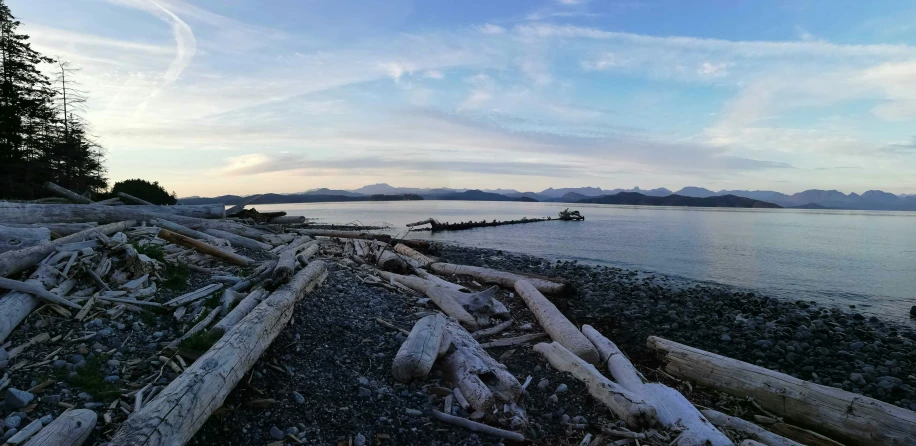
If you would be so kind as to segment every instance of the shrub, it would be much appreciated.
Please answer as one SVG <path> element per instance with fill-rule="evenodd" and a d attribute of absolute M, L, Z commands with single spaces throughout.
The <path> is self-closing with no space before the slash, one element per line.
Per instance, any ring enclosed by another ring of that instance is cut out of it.
<path fill-rule="evenodd" d="M 117 196 L 117 193 L 122 192 L 147 201 L 157 205 L 173 205 L 177 203 L 177 198 L 173 192 L 171 195 L 157 182 L 151 182 L 140 179 L 130 179 L 115 183 L 111 191 L 112 196 Z"/>

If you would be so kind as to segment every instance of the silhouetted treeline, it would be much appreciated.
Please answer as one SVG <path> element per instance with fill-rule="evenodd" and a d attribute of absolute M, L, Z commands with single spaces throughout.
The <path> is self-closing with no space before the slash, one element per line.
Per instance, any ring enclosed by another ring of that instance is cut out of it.
<path fill-rule="evenodd" d="M 416 194 L 389 195 L 379 194 L 374 194 L 369 197 L 369 201 L 402 201 L 419 200 L 423 200 L 423 198 Z"/>
<path fill-rule="evenodd" d="M 107 187 L 103 162 L 104 156 L 103 149 L 92 140 L 80 115 L 85 98 L 71 78 L 74 71 L 67 63 L 46 57 L 31 48 L 27 35 L 16 33 L 20 23 L 15 18 L 4 0 L 0 0 L 0 92 L 0 198 L 17 199 L 32 199 L 49 195 L 41 186 L 44 181 L 51 181 L 78 193 L 102 191 Z M 54 75 L 45 75 L 41 68 Z"/>
<path fill-rule="evenodd" d="M 130 179 L 122 181 L 116 182 L 108 194 L 104 194 L 99 198 L 113 198 L 118 197 L 118 193 L 122 192 L 157 205 L 173 205 L 177 203 L 176 195 L 173 191 L 170 195 L 157 181 L 151 182 L 140 179 Z"/>

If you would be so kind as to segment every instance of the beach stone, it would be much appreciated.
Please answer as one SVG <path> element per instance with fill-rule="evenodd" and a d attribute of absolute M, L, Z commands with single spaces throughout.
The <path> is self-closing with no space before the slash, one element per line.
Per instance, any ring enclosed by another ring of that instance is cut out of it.
<path fill-rule="evenodd" d="M 545 379 L 541 379 L 537 385 L 537 388 L 540 390 L 545 390 L 548 386 L 549 388 L 549 380 Z"/>
<path fill-rule="evenodd" d="M 371 397 L 372 393 L 371 390 L 365 387 L 359 387 L 358 392 L 359 396 L 364 398 Z"/>
<path fill-rule="evenodd" d="M 556 389 L 554 393 L 558 394 L 560 393 L 564 393 L 568 391 L 568 387 L 565 383 L 561 383 Z"/>
<path fill-rule="evenodd" d="M 299 392 L 293 391 L 292 394 L 294 399 L 296 403 L 301 404 L 305 403 L 305 397 L 301 394 Z"/>
<path fill-rule="evenodd" d="M 422 412 L 418 410 L 414 409 L 406 409 L 405 412 L 410 416 L 421 416 L 422 414 Z"/>
<path fill-rule="evenodd" d="M 722 334 L 722 336 L 720 338 L 721 341 L 728 342 L 732 340 L 732 338 L 726 333 L 727 334 Z"/>
<path fill-rule="evenodd" d="M 58 369 L 63 368 L 67 366 L 67 362 L 63 360 L 58 359 L 53 362 L 52 365 L 53 368 Z"/>
<path fill-rule="evenodd" d="M 556 394 L 552 394 L 551 396 L 547 398 L 547 402 L 550 403 L 558 403 L 558 397 Z"/>
<path fill-rule="evenodd" d="M 17 415 L 11 415 L 5 419 L 4 422 L 4 426 L 7 428 L 18 428 L 21 424 L 22 418 Z"/>
<path fill-rule="evenodd" d="M 85 357 L 84 356 L 79 354 L 75 354 L 70 357 L 70 362 L 74 364 L 77 364 L 85 361 Z"/>
<path fill-rule="evenodd" d="M 361 434 L 357 434 L 354 440 L 354 445 L 357 446 L 365 446 L 367 441 L 366 437 L 363 434 L 359 433 Z"/>
<path fill-rule="evenodd" d="M 4 443 L 5 443 L 18 432 L 18 428 L 12 428 L 7 431 L 0 440 Z"/>
<path fill-rule="evenodd" d="M 277 426 L 272 426 L 269 431 L 270 436 L 275 440 L 281 440 L 285 437 L 284 432 L 280 430 Z"/>
<path fill-rule="evenodd" d="M 43 425 L 47 425 L 51 423 L 54 419 L 55 418 L 51 415 L 45 415 L 39 419 L 42 423 Z"/>
<path fill-rule="evenodd" d="M 35 397 L 35 395 L 29 392 L 13 388 L 8 388 L 6 395 L 5 402 L 7 406 L 16 409 L 22 408 L 28 405 Z"/>

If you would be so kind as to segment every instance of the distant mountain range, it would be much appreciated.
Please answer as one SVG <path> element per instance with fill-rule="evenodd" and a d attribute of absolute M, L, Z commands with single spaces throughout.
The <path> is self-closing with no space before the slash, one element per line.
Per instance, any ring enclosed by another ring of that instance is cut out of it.
<path fill-rule="evenodd" d="M 896 195 L 878 190 L 870 190 L 860 194 L 852 193 L 848 195 L 835 190 L 809 190 L 790 195 L 773 191 L 726 190 L 714 191 L 700 187 L 686 187 L 674 192 L 666 188 L 648 189 L 604 189 L 597 187 L 565 188 L 549 188 L 539 192 L 522 192 L 511 189 L 495 189 L 485 190 L 445 188 L 418 188 L 396 187 L 381 183 L 350 190 L 314 189 L 294 194 L 265 194 L 254 203 L 264 204 L 308 202 L 392 200 L 396 196 L 417 195 L 427 200 L 512 201 L 528 201 L 573 203 L 582 202 L 600 202 L 591 199 L 602 197 L 605 203 L 629 201 L 640 201 L 644 203 L 678 203 L 671 206 L 691 206 L 696 201 L 682 200 L 686 198 L 700 199 L 731 196 L 749 199 L 789 208 L 871 210 L 901 210 L 916 211 L 916 195 Z M 244 197 L 232 195 L 211 198 L 191 197 L 180 200 L 185 204 L 223 203 L 229 205 L 237 204 L 244 201 Z M 738 204 L 732 199 L 707 201 L 707 203 Z M 667 200 L 648 200 L 636 196 L 665 198 L 676 196 Z M 738 207 L 767 207 L 751 202 L 742 202 L 751 205 Z"/>
<path fill-rule="evenodd" d="M 719 207 L 742 208 L 782 208 L 775 204 L 753 199 L 731 195 L 697 198 L 674 194 L 663 197 L 651 196 L 633 192 L 621 192 L 614 195 L 609 195 L 584 199 L 577 202 L 584 203 L 653 206 L 675 206 L 698 207 Z"/>

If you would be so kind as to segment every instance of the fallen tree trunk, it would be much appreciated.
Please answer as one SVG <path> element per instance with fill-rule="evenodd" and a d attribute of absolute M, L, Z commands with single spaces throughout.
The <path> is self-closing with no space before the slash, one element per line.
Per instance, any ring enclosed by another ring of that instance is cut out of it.
<path fill-rule="evenodd" d="M 815 384 L 761 367 L 701 350 L 651 335 L 647 342 L 649 348 L 658 352 L 665 363 L 665 371 L 673 376 L 693 381 L 705 387 L 716 389 L 740 397 L 752 397 L 765 409 L 791 420 L 795 423 L 844 442 L 864 444 L 916 444 L 916 413 L 884 402 L 836 388 Z"/>
<path fill-rule="evenodd" d="M 11 292 L 0 298 L 0 343 L 4 342 L 14 329 L 33 311 L 38 308 L 41 303 L 41 299 L 31 294 L 20 292 Z M 57 284 L 57 276 L 49 265 L 41 265 L 30 277 L 25 283 L 45 288 L 43 289 L 54 288 Z"/>
<path fill-rule="evenodd" d="M 22 224 L 3 223 L 4 226 L 16 228 L 48 228 L 51 232 L 61 236 L 71 235 L 92 228 L 99 226 L 97 222 L 88 222 L 86 223 L 44 223 Z"/>
<path fill-rule="evenodd" d="M 51 237 L 51 230 L 39 227 L 33 228 L 21 228 L 4 226 L 0 225 L 0 253 L 13 250 L 17 250 L 41 244 L 50 241 Z"/>
<path fill-rule="evenodd" d="M 413 260 L 418 268 L 425 268 L 434 262 L 432 259 L 408 246 L 402 243 L 399 243 L 394 246 L 394 250 L 398 253 L 407 257 Z"/>
<path fill-rule="evenodd" d="M 515 283 L 520 280 L 526 280 L 539 291 L 546 294 L 558 294 L 565 290 L 566 284 L 561 282 L 528 277 L 523 275 L 486 268 L 463 265 L 459 265 L 439 262 L 430 265 L 430 269 L 435 273 L 442 275 L 461 275 L 470 276 L 487 283 L 496 284 L 511 289 L 515 288 Z"/>
<path fill-rule="evenodd" d="M 139 205 L 155 206 L 155 204 L 123 192 L 118 192 L 119 197 L 120 197 Z"/>
<path fill-rule="evenodd" d="M 240 321 L 258 305 L 269 294 L 264 288 L 257 288 L 249 293 L 243 300 L 210 329 L 209 333 L 221 336 Z"/>
<path fill-rule="evenodd" d="M 657 412 L 647 401 L 604 377 L 596 368 L 565 348 L 557 342 L 549 343 L 543 343 L 535 345 L 534 350 L 544 356 L 552 366 L 558 370 L 570 373 L 577 379 L 584 383 L 593 397 L 604 404 L 613 413 L 620 419 L 625 421 L 631 429 L 640 429 L 653 426 L 657 421 Z"/>
<path fill-rule="evenodd" d="M 600 356 L 595 347 L 562 313 L 553 303 L 548 300 L 527 280 L 518 280 L 515 284 L 515 290 L 524 301 L 544 330 L 550 335 L 551 339 L 561 344 L 567 349 L 590 364 L 599 364 Z"/>
<path fill-rule="evenodd" d="M 804 446 L 804 445 L 771 432 L 751 422 L 735 417 L 730 416 L 714 410 L 708 409 L 702 411 L 702 414 L 715 425 L 721 427 L 735 430 L 743 434 L 749 438 L 757 441 L 767 446 Z"/>
<path fill-rule="evenodd" d="M 255 262 L 246 257 L 224 250 L 218 248 L 199 241 L 170 231 L 166 229 L 160 229 L 158 237 L 173 243 L 192 248 L 202 253 L 207 254 L 237 265 L 243 266 L 247 266 Z"/>
<path fill-rule="evenodd" d="M 0 222 L 17 223 L 24 224 L 48 222 L 69 223 L 92 222 L 115 222 L 129 219 L 140 220 L 162 217 L 169 218 L 173 216 L 209 219 L 218 219 L 224 217 L 221 205 L 169 206 L 112 206 L 57 204 L 36 204 L 0 203 Z M 178 223 L 185 224 L 182 220 L 174 219 Z"/>
<path fill-rule="evenodd" d="M 407 338 L 400 347 L 392 363 L 392 374 L 396 380 L 406 383 L 415 378 L 423 378 L 430 372 L 437 357 L 445 330 L 446 318 L 439 313 L 421 318 L 414 326 Z"/>
<path fill-rule="evenodd" d="M 73 409 L 65 412 L 45 427 L 28 441 L 24 446 L 45 446 L 49 445 L 60 446 L 80 446 L 86 441 L 95 427 L 97 420 L 97 416 L 96 412 L 88 409 Z"/>
<path fill-rule="evenodd" d="M 317 261 L 310 264 L 296 275 L 294 279 L 269 296 L 241 321 L 230 329 L 221 339 L 138 412 L 134 412 L 120 428 L 111 441 L 112 445 L 130 446 L 140 444 L 148 446 L 186 444 L 214 411 L 221 406 L 226 397 L 278 335 L 290 319 L 296 302 L 327 275 L 324 262 Z"/>
<path fill-rule="evenodd" d="M 52 182 L 48 181 L 43 184 L 46 189 L 74 203 L 81 204 L 90 204 L 93 202 L 91 200 L 76 193 L 60 186 Z"/>
<path fill-rule="evenodd" d="M 242 247 L 251 249 L 272 250 L 272 245 L 247 237 L 230 232 L 216 229 L 205 229 L 203 232 L 212 236 L 224 239 L 230 242 L 234 246 Z"/>
<path fill-rule="evenodd" d="M 260 195 L 254 195 L 249 197 L 241 204 L 233 206 L 226 210 L 226 215 L 229 216 L 236 214 L 244 209 L 247 205 L 252 203 L 259 198 L 263 196 L 259 194 Z"/>
<path fill-rule="evenodd" d="M 64 237 L 58 239 L 51 242 L 19 250 L 0 253 L 0 277 L 8 276 L 28 269 L 37 264 L 50 254 L 56 251 L 58 247 L 70 243 L 93 239 L 99 234 L 109 235 L 123 231 L 136 224 L 136 221 L 122 221 L 122 222 L 96 227 Z M 0 209 L 0 215 L 2 215 L 2 209 Z"/>

